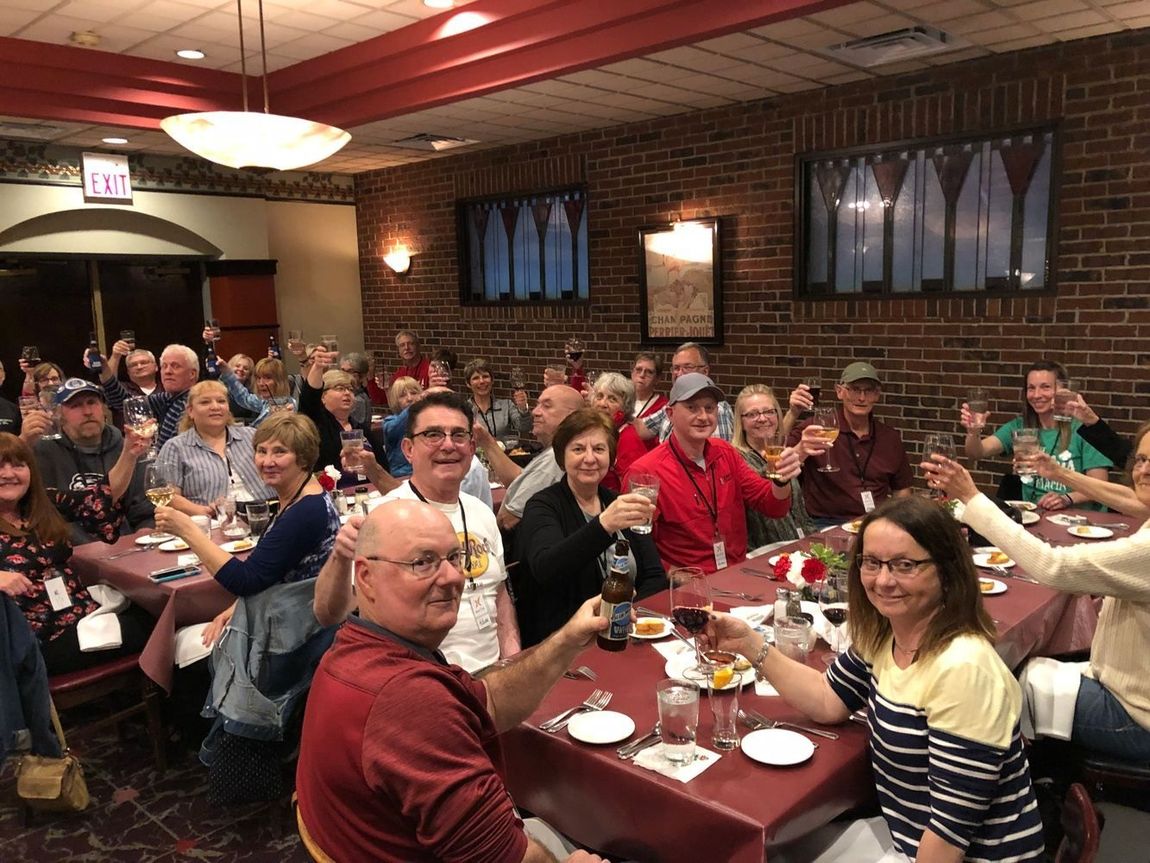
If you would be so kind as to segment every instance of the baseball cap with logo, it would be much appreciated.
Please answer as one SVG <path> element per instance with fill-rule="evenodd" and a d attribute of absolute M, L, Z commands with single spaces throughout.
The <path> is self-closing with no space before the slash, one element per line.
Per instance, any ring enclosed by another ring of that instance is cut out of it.
<path fill-rule="evenodd" d="M 106 402 L 106 398 L 102 389 L 96 385 L 83 379 L 74 377 L 66 380 L 57 390 L 54 401 L 57 406 L 62 405 L 78 395 L 89 393 L 96 395 Z"/>
<path fill-rule="evenodd" d="M 881 381 L 877 372 L 872 364 L 865 362 L 853 362 L 844 369 L 840 378 L 840 384 L 848 384 L 860 380 L 868 379 L 873 380 L 881 385 Z"/>
<path fill-rule="evenodd" d="M 724 394 L 707 375 L 695 372 L 682 375 L 674 381 L 668 398 L 670 405 L 687 400 L 701 393 L 706 392 L 714 396 L 717 401 L 722 401 L 726 398 Z"/>

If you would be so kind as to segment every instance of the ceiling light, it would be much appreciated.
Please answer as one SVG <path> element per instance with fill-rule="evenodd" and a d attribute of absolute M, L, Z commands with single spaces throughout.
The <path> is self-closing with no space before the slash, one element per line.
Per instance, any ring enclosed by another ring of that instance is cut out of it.
<path fill-rule="evenodd" d="M 342 148 L 351 138 L 350 134 L 339 128 L 305 119 L 269 113 L 269 104 L 263 2 L 259 0 L 259 20 L 264 104 L 262 113 L 248 110 L 246 59 L 244 43 L 242 0 L 237 0 L 241 61 L 242 111 L 218 111 L 173 115 L 161 120 L 161 128 L 182 146 L 205 159 L 234 168 L 254 167 L 288 170 L 298 169 L 326 159 Z"/>
<path fill-rule="evenodd" d="M 123 145 L 129 143 L 129 139 L 122 137 L 106 137 L 102 138 L 102 142 L 109 145 Z"/>
<path fill-rule="evenodd" d="M 449 9 L 454 7 L 454 0 L 423 0 L 423 3 L 426 7 L 436 9 Z"/>
<path fill-rule="evenodd" d="M 182 49 L 175 52 L 178 57 L 189 60 L 198 60 L 203 59 L 206 55 L 202 50 L 196 49 Z"/>

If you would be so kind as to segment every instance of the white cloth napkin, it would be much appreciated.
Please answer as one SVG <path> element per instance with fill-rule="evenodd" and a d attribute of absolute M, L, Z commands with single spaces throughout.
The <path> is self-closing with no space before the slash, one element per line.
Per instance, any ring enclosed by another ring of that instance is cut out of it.
<path fill-rule="evenodd" d="M 721 757 L 719 754 L 697 746 L 695 750 L 695 758 L 692 762 L 681 765 L 668 761 L 664 754 L 664 743 L 659 743 L 640 752 L 633 760 L 636 765 L 676 780 L 685 783 L 701 774 Z"/>
<path fill-rule="evenodd" d="M 81 652 L 94 652 L 116 648 L 122 646 L 122 633 L 120 623 L 116 614 L 127 607 L 130 601 L 119 591 L 107 585 L 99 584 L 91 586 L 88 590 L 94 601 L 100 606 L 81 620 L 77 626 L 77 637 Z"/>
<path fill-rule="evenodd" d="M 203 632 L 210 623 L 206 622 L 187 626 L 178 629 L 175 635 L 175 641 L 174 662 L 177 667 L 183 668 L 208 656 L 211 652 L 211 647 L 205 647 L 202 642 Z"/>
<path fill-rule="evenodd" d="M 1021 719 L 1021 733 L 1029 739 L 1044 736 L 1067 741 L 1071 739 L 1076 702 L 1082 675 L 1089 666 L 1088 662 L 1072 663 L 1060 662 L 1051 658 L 1037 657 L 1028 661 L 1020 678 L 1023 700 Z"/>
<path fill-rule="evenodd" d="M 101 607 L 91 614 L 116 614 L 128 607 L 130 601 L 118 589 L 104 584 L 96 584 L 88 588 L 89 593 L 93 599 Z"/>
<path fill-rule="evenodd" d="M 752 627 L 768 625 L 773 615 L 774 607 L 773 603 L 764 605 L 735 607 L 730 609 L 729 614 L 742 620 Z"/>
<path fill-rule="evenodd" d="M 693 657 L 693 646 L 689 647 L 681 641 L 677 639 L 673 639 L 668 641 L 651 642 L 654 649 L 662 655 L 666 660 L 677 660 L 685 656 L 689 656 Z"/>

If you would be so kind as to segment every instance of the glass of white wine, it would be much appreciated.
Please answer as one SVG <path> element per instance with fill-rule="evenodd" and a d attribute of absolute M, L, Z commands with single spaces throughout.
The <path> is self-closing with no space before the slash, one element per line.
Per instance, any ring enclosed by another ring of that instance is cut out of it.
<path fill-rule="evenodd" d="M 142 461 L 154 461 L 158 454 L 155 439 L 158 428 L 158 423 L 149 406 L 146 396 L 134 396 L 125 399 L 122 408 L 125 426 L 139 436 L 150 439 L 149 451 L 142 457 Z"/>
<path fill-rule="evenodd" d="M 832 406 L 816 406 L 812 424 L 820 427 L 819 437 L 832 446 L 839 435 L 839 431 L 837 410 Z M 818 472 L 838 472 L 838 468 L 831 463 L 830 449 L 828 447 L 826 464 L 818 467 Z"/>
<path fill-rule="evenodd" d="M 176 492 L 176 487 L 173 481 L 174 470 L 171 464 L 156 459 L 147 465 L 145 473 L 145 493 L 149 500 L 155 507 L 168 506 Z M 154 529 L 151 534 L 153 539 L 160 539 L 166 535 L 163 531 Z"/>

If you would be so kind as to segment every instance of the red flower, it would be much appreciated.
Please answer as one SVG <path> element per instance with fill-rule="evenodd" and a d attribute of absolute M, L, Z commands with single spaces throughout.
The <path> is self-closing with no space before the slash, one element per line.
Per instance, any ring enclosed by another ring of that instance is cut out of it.
<path fill-rule="evenodd" d="M 336 486 L 335 481 L 325 472 L 321 471 L 315 474 L 317 480 L 321 486 L 326 492 L 330 492 L 334 490 Z"/>
<path fill-rule="evenodd" d="M 826 574 L 826 566 L 820 561 L 814 558 L 808 558 L 804 560 L 801 571 L 802 578 L 809 584 L 815 583 L 824 579 Z"/>
<path fill-rule="evenodd" d="M 778 558 L 775 563 L 773 572 L 775 580 L 786 580 L 790 570 L 791 563 L 789 554 L 783 552 Z"/>

